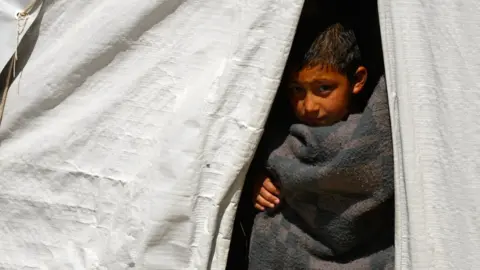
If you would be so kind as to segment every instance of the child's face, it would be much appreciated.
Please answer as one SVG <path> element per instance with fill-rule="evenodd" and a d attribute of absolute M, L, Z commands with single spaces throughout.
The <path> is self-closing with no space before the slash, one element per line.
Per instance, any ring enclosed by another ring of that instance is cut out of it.
<path fill-rule="evenodd" d="M 294 72 L 289 87 L 290 97 L 290 101 L 299 120 L 309 125 L 316 126 L 328 126 L 344 119 L 348 116 L 352 94 L 356 94 L 362 90 L 366 77 L 366 69 L 360 66 L 355 77 L 359 78 L 364 75 L 363 81 L 351 83 L 346 76 L 332 69 L 326 68 L 321 65 L 306 67 L 297 72 Z"/>

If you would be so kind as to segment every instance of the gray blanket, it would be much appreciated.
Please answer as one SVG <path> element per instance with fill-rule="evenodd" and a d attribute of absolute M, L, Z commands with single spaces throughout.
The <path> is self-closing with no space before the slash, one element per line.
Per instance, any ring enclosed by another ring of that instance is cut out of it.
<path fill-rule="evenodd" d="M 262 212 L 256 216 L 252 232 L 249 259 L 249 269 L 394 269 L 394 207 L 393 156 L 390 121 L 385 81 L 382 77 L 374 90 L 363 112 L 351 115 L 347 120 L 328 127 L 310 127 L 300 124 L 293 125 L 283 143 L 269 155 L 266 164 L 267 170 L 280 187 L 283 204 L 273 213 Z"/>

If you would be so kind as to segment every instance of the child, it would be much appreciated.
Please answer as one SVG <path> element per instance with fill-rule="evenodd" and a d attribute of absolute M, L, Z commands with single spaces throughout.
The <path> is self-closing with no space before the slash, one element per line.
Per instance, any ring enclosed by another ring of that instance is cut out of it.
<path fill-rule="evenodd" d="M 393 269 L 393 155 L 391 141 L 391 132 L 385 83 L 382 77 L 373 89 L 366 89 L 367 69 L 362 63 L 361 55 L 354 32 L 339 23 L 328 26 L 314 41 L 297 70 L 291 73 L 288 85 L 288 99 L 300 124 L 293 125 L 283 143 L 268 155 L 265 174 L 261 177 L 254 191 L 254 207 L 262 212 L 255 218 L 251 240 L 249 269 Z"/>

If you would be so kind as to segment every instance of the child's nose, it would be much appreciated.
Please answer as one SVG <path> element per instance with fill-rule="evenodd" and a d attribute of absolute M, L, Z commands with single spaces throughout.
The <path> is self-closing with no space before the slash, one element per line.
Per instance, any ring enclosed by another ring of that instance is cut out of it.
<path fill-rule="evenodd" d="M 306 97 L 304 102 L 305 114 L 310 115 L 314 115 L 318 114 L 319 109 L 317 105 L 317 104 L 314 103 L 311 98 L 307 97 Z"/>

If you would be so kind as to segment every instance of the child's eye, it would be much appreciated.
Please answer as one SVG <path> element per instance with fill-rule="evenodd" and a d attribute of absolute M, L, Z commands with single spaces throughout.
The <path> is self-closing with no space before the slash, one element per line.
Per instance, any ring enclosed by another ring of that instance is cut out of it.
<path fill-rule="evenodd" d="M 299 94 L 304 92 L 304 89 L 301 87 L 297 86 L 293 86 L 292 88 L 291 86 L 291 91 L 295 94 Z"/>
<path fill-rule="evenodd" d="M 328 85 L 323 85 L 319 87 L 316 89 L 320 92 L 324 92 L 333 90 L 332 89 L 332 87 Z"/>

